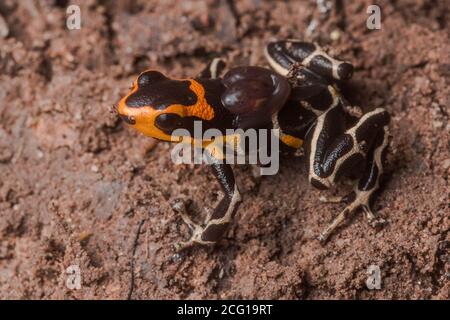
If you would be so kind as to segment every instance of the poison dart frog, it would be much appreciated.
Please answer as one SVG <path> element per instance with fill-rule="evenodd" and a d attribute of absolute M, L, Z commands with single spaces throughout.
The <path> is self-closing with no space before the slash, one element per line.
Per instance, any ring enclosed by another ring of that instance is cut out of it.
<path fill-rule="evenodd" d="M 184 79 L 172 79 L 155 70 L 147 70 L 140 74 L 134 82 L 130 93 L 120 100 L 117 109 L 119 116 L 128 124 L 145 135 L 164 141 L 174 141 L 172 134 L 174 130 L 182 128 L 192 132 L 195 121 L 201 121 L 203 129 L 216 128 L 225 134 L 226 129 L 272 128 L 278 129 L 280 145 L 292 150 L 303 148 L 307 160 L 309 182 L 318 189 L 327 189 L 344 176 L 355 180 L 353 192 L 343 197 L 327 199 L 321 196 L 322 201 L 338 202 L 343 201 L 349 203 L 323 231 L 317 238 L 323 242 L 356 209 L 362 208 L 372 226 L 384 222 L 375 216 L 370 207 L 374 192 L 379 188 L 388 141 L 390 115 L 384 108 L 377 108 L 359 117 L 348 114 L 346 101 L 338 90 L 337 84 L 351 78 L 354 69 L 350 63 L 338 60 L 328 55 L 319 45 L 299 40 L 271 41 L 265 48 L 265 56 L 271 69 L 255 66 L 233 67 L 221 77 L 226 63 L 216 58 L 194 78 Z M 188 241 L 177 244 L 179 250 L 195 244 L 209 245 L 218 242 L 226 231 L 238 209 L 241 198 L 231 166 L 212 155 L 211 168 L 225 195 L 202 225 L 194 223 L 182 209 L 178 210 L 185 223 L 191 228 L 192 234 Z M 200 141 L 202 148 L 208 148 L 212 141 Z M 350 126 L 347 121 L 349 117 L 353 119 Z"/>

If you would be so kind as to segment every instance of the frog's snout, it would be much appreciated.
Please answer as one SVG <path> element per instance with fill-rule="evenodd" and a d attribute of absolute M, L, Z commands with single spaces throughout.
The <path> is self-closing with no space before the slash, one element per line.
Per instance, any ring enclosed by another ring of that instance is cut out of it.
<path fill-rule="evenodd" d="M 126 123 L 130 125 L 135 125 L 136 123 L 136 116 L 135 112 L 133 112 L 127 107 L 126 102 L 126 97 L 119 102 L 117 109 L 117 112 L 120 118 Z"/>

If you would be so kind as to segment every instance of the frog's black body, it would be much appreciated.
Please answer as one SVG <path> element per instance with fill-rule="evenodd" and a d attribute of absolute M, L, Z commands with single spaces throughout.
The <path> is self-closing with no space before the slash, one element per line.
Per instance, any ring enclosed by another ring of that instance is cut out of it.
<path fill-rule="evenodd" d="M 119 103 L 118 112 L 124 120 L 145 134 L 164 140 L 171 140 L 173 130 L 181 128 L 186 129 L 192 134 L 194 120 L 202 121 L 203 129 L 215 128 L 224 133 L 226 129 L 272 128 L 279 129 L 279 137 L 286 148 L 299 149 L 305 141 L 304 147 L 309 166 L 309 180 L 313 186 L 322 189 L 330 188 L 342 175 L 359 179 L 353 192 L 344 198 L 352 201 L 320 236 L 323 241 L 344 219 L 346 215 L 360 207 L 364 209 L 370 221 L 376 220 L 369 207 L 373 194 L 378 188 L 380 177 L 383 171 L 383 159 L 387 144 L 389 116 L 384 109 L 378 108 L 354 120 L 354 125 L 347 129 L 344 100 L 333 83 L 351 78 L 353 67 L 349 63 L 330 58 L 318 45 L 294 40 L 271 42 L 266 48 L 266 56 L 271 66 L 276 72 L 260 67 L 237 67 L 230 70 L 220 79 L 219 74 L 224 65 L 216 58 L 195 79 L 173 80 L 156 71 L 147 71 L 141 74 L 135 83 L 132 92 Z M 182 212 L 183 219 L 193 230 L 193 237 L 180 247 L 185 247 L 195 243 L 213 244 L 223 236 L 235 213 L 241 200 L 231 166 L 212 157 L 212 169 L 223 189 L 225 196 L 203 226 L 195 224 Z M 211 145 L 209 141 L 203 141 L 205 148 Z"/>

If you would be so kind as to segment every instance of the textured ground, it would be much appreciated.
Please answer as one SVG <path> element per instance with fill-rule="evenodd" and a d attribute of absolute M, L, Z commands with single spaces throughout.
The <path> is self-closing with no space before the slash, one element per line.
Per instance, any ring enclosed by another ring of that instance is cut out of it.
<path fill-rule="evenodd" d="M 449 299 L 450 126 L 449 122 L 450 72 L 450 14 L 447 1 L 379 1 L 382 11 L 382 29 L 370 31 L 366 27 L 368 1 L 334 1 L 328 11 L 313 1 L 260 1 L 256 0 L 224 1 L 81 1 L 82 29 L 70 31 L 65 28 L 65 9 L 69 1 L 24 1 L 2 0 L 0 4 L 0 282 L 0 298 L 150 299 L 199 298 L 273 298 L 277 299 L 374 298 Z M 182 197 L 193 202 L 192 211 L 202 215 L 212 208 L 220 196 L 219 188 L 212 178 L 207 167 L 171 164 L 168 145 L 142 136 L 124 126 L 110 111 L 139 72 L 148 67 L 157 68 L 172 76 L 194 75 L 213 56 L 223 56 L 232 64 L 265 64 L 261 49 L 270 38 L 302 38 L 330 46 L 333 53 L 354 63 L 356 71 L 352 81 L 342 89 L 351 102 L 366 109 L 383 106 L 392 114 L 391 147 L 387 162 L 388 179 L 373 209 L 389 222 L 379 232 L 370 228 L 360 213 L 323 247 L 315 238 L 322 228 L 342 209 L 342 205 L 319 203 L 320 193 L 308 185 L 303 158 L 284 159 L 278 176 L 264 177 L 259 184 L 253 180 L 250 171 L 242 166 L 236 170 L 244 201 L 227 238 L 215 249 L 197 249 L 176 255 L 171 245 L 186 238 L 188 231 L 169 205 L 174 198 Z M 79 290 L 67 289 L 64 271 L 71 265 L 79 265 L 83 287 Z M 366 288 L 367 268 L 373 264 L 381 267 L 382 289 L 371 291 Z"/>

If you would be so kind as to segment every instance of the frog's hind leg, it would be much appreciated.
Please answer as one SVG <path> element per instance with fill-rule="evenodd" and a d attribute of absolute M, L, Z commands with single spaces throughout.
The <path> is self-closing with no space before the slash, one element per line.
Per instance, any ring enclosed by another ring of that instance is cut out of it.
<path fill-rule="evenodd" d="M 218 58 L 214 58 L 196 77 L 196 78 L 207 79 L 214 79 L 219 78 L 226 66 L 225 62 L 222 59 Z"/>
<path fill-rule="evenodd" d="M 362 176 L 355 187 L 354 191 L 340 200 L 346 201 L 344 200 L 352 199 L 352 201 L 325 229 L 318 238 L 322 241 L 325 241 L 330 235 L 346 218 L 351 213 L 358 208 L 362 208 L 366 214 L 369 223 L 373 228 L 385 222 L 384 220 L 375 216 L 371 209 L 371 204 L 374 194 L 380 186 L 380 179 L 383 173 L 383 163 L 388 142 L 388 127 L 384 125 L 382 132 L 377 137 L 375 145 L 369 153 L 367 164 Z"/>
<path fill-rule="evenodd" d="M 340 203 L 349 201 L 350 199 L 354 199 L 354 193 L 353 191 L 343 196 L 320 196 L 319 201 L 323 202 L 324 203 Z"/>
<path fill-rule="evenodd" d="M 273 69 L 277 72 L 284 76 L 287 76 L 295 64 L 299 64 L 305 67 L 319 75 L 331 80 L 346 80 L 351 78 L 353 71 L 353 66 L 348 62 L 338 60 L 330 56 L 317 44 L 298 40 L 287 40 L 283 41 L 275 41 L 270 43 L 266 46 L 265 53 L 266 58 Z"/>
<path fill-rule="evenodd" d="M 379 187 L 379 180 L 383 170 L 383 157 L 387 146 L 389 115 L 383 108 L 378 108 L 360 118 L 356 125 L 339 135 L 336 127 L 342 127 L 338 124 L 342 121 L 342 108 L 337 105 L 318 117 L 315 127 L 310 130 L 307 137 L 307 154 L 309 158 L 309 178 L 312 185 L 320 189 L 327 189 L 341 177 L 345 175 L 356 175 L 361 176 L 354 191 L 345 198 L 352 201 L 320 235 L 319 239 L 323 241 L 343 222 L 350 213 L 359 208 L 364 210 L 372 225 L 376 222 L 375 216 L 370 209 L 370 204 L 373 194 Z M 338 138 L 329 139 L 334 136 Z"/>
<path fill-rule="evenodd" d="M 384 125 L 382 131 L 377 136 L 374 144 L 367 157 L 366 167 L 354 190 L 355 194 L 355 201 L 359 202 L 366 214 L 370 224 L 374 227 L 381 223 L 385 220 L 377 218 L 371 210 L 370 205 L 374 194 L 380 186 L 380 180 L 383 174 L 383 164 L 385 160 L 388 143 L 389 129 L 388 125 Z"/>
<path fill-rule="evenodd" d="M 192 231 L 192 236 L 188 241 L 179 243 L 175 245 L 177 250 L 182 250 L 196 244 L 207 245 L 212 245 L 221 239 L 228 228 L 236 212 L 241 201 L 241 197 L 236 184 L 231 166 L 228 164 L 224 164 L 220 163 L 214 159 L 210 159 L 214 162 L 211 165 L 212 171 L 219 182 L 225 195 L 211 214 L 206 219 L 204 224 L 200 225 L 193 222 L 187 215 L 181 206 L 180 209 L 174 208 L 180 213 L 183 220 Z"/>

